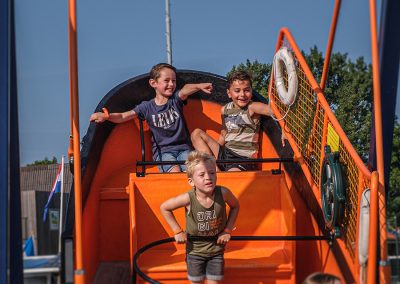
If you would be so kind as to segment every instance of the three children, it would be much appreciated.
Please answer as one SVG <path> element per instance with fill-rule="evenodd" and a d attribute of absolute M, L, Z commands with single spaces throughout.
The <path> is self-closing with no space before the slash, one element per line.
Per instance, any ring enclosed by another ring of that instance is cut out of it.
<path fill-rule="evenodd" d="M 267 104 L 252 101 L 252 80 L 248 73 L 241 71 L 236 71 L 229 76 L 227 94 L 233 100 L 221 108 L 222 122 L 222 130 L 218 141 L 214 140 L 201 129 L 197 129 L 189 136 L 183 114 L 184 101 L 191 95 L 198 91 L 202 91 L 207 94 L 212 94 L 212 83 L 187 84 L 180 90 L 176 90 L 176 69 L 168 64 L 162 63 L 156 65 L 151 69 L 149 83 L 154 89 L 156 94 L 155 98 L 149 101 L 145 101 L 138 105 L 132 110 L 120 113 L 110 113 L 105 109 L 91 115 L 90 120 L 99 123 L 108 120 L 115 123 L 122 123 L 137 117 L 147 120 L 151 131 L 153 159 L 157 161 L 179 161 L 186 160 L 185 166 L 171 165 L 158 166 L 161 172 L 172 172 L 187 171 L 188 181 L 193 188 L 187 192 L 165 201 L 160 208 L 162 214 L 174 233 L 174 237 L 177 243 L 186 243 L 186 255 L 188 278 L 193 283 L 202 283 L 206 277 L 208 283 L 218 283 L 223 279 L 224 271 L 224 251 L 226 243 L 230 240 L 232 231 L 239 212 L 239 202 L 230 190 L 222 186 L 216 186 L 217 177 L 216 172 L 217 167 L 215 157 L 219 159 L 240 159 L 257 158 L 259 147 L 258 139 L 261 115 L 272 116 L 272 111 Z M 237 163 L 219 166 L 221 170 L 229 171 L 254 170 L 256 165 Z M 186 230 L 182 230 L 172 211 L 182 207 L 186 210 Z M 229 215 L 226 214 L 226 203 L 230 208 Z M 192 151 L 192 142 L 196 151 Z"/>

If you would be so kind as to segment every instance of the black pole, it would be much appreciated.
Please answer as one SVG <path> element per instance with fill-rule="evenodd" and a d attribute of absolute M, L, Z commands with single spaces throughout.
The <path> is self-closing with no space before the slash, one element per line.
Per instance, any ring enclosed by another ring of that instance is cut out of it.
<path fill-rule="evenodd" d="M 144 133 L 143 124 L 143 120 L 139 118 L 140 134 L 141 145 L 142 163 L 144 163 L 146 159 L 145 156 L 145 150 Z M 146 168 L 144 164 L 142 166 L 142 172 L 138 174 L 140 174 L 140 176 L 144 176 L 145 174 Z"/>
<path fill-rule="evenodd" d="M 8 190 L 9 174 L 8 161 L 9 125 L 9 114 L 8 110 L 9 98 L 9 46 L 9 0 L 0 0 L 0 283 L 7 283 L 8 263 L 8 233 Z"/>
<path fill-rule="evenodd" d="M 22 238 L 21 213 L 20 179 L 19 135 L 18 110 L 17 73 L 16 71 L 15 34 L 14 2 L 10 0 L 10 83 L 10 157 L 10 188 L 9 192 L 10 196 L 10 205 L 9 228 L 10 232 L 9 237 L 10 248 L 9 252 L 10 258 L 10 283 L 23 283 Z"/>

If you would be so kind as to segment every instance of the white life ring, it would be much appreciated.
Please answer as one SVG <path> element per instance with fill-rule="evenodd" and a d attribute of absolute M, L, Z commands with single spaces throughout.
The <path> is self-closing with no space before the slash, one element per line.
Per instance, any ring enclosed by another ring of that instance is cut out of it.
<path fill-rule="evenodd" d="M 365 189 L 361 195 L 360 210 L 359 233 L 358 252 L 359 256 L 360 272 L 360 283 L 365 283 L 366 275 L 366 267 L 368 259 L 368 246 L 369 238 L 370 216 L 370 189 Z"/>
<path fill-rule="evenodd" d="M 369 232 L 370 210 L 370 191 L 371 190 L 367 189 L 363 191 L 361 198 L 360 210 L 359 233 L 359 243 L 358 247 L 359 253 L 359 261 L 360 265 L 366 265 L 368 258 L 368 250 Z"/>
<path fill-rule="evenodd" d="M 296 66 L 293 57 L 291 53 L 287 47 L 281 47 L 274 56 L 274 60 L 273 64 L 274 68 L 274 72 L 275 86 L 279 97 L 283 104 L 287 106 L 291 106 L 295 101 L 297 93 L 298 87 L 298 80 L 296 70 Z M 283 63 L 285 66 L 287 71 L 288 77 L 288 89 L 286 89 L 285 85 L 283 69 Z"/>

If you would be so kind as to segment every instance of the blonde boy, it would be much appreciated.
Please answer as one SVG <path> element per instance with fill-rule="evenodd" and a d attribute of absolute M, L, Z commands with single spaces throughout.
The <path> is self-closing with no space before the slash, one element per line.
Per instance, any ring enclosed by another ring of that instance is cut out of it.
<path fill-rule="evenodd" d="M 174 237 L 177 243 L 186 243 L 186 256 L 188 275 L 188 279 L 193 283 L 203 283 L 204 279 L 207 278 L 207 283 L 218 283 L 223 279 L 224 271 L 224 260 L 223 256 L 225 245 L 230 239 L 232 230 L 234 226 L 239 210 L 239 202 L 229 189 L 221 186 L 216 186 L 216 167 L 215 158 L 208 154 L 197 151 L 193 151 L 189 154 L 186 164 L 189 184 L 193 187 L 190 191 L 172 198 L 164 202 L 160 208 L 162 214 L 174 233 Z M 182 230 L 173 213 L 174 209 L 185 207 L 186 217 L 186 232 Z M 216 237 L 214 238 L 196 239 L 191 240 L 190 236 L 203 237 Z M 226 215 L 226 203 L 230 208 L 230 212 L 228 218 Z"/>

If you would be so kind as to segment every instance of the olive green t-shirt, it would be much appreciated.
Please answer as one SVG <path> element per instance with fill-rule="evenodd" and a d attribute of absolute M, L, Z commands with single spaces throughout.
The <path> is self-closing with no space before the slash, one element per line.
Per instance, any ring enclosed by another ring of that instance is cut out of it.
<path fill-rule="evenodd" d="M 186 231 L 189 235 L 196 236 L 217 236 L 224 230 L 227 221 L 226 212 L 226 205 L 222 195 L 221 188 L 220 186 L 216 186 L 214 190 L 214 202 L 210 208 L 203 207 L 198 201 L 196 197 L 195 189 L 193 189 L 188 192 L 190 199 L 190 210 L 186 212 Z M 224 245 L 216 244 L 217 238 L 210 240 L 188 240 L 186 247 L 186 251 L 188 254 L 208 257 L 220 254 L 224 252 Z"/>

